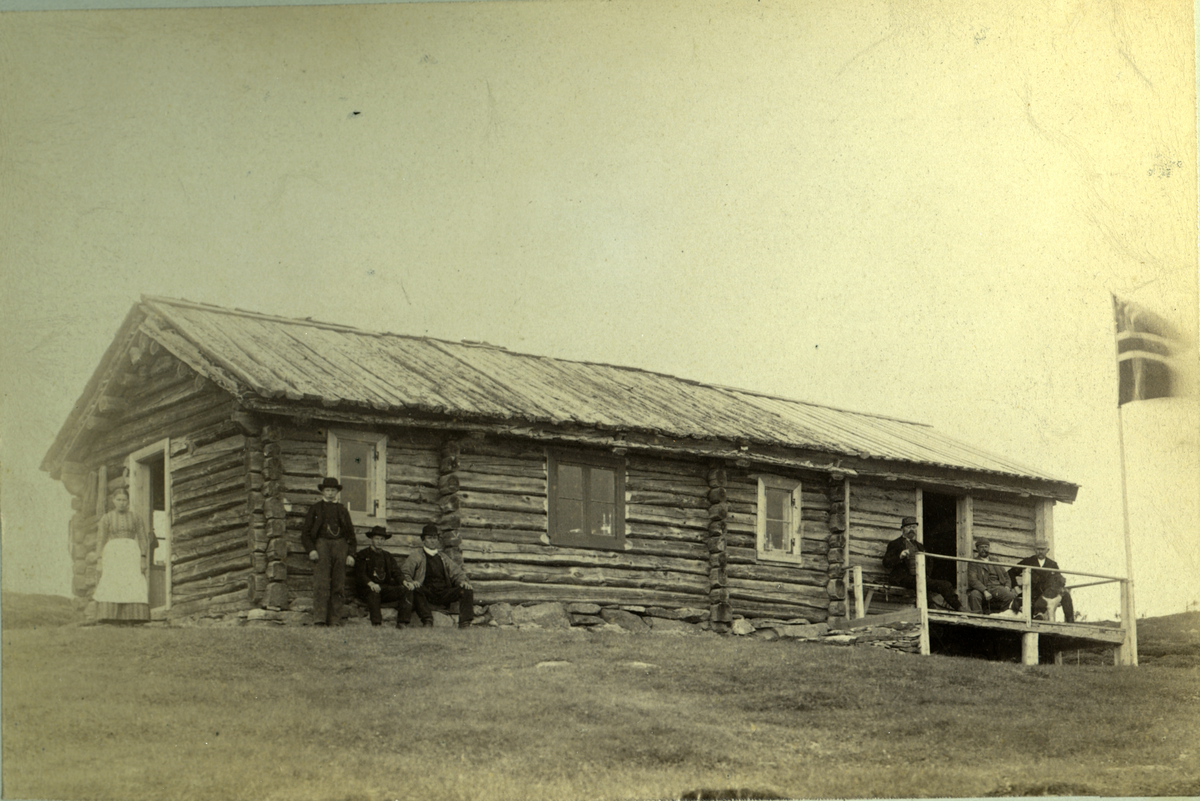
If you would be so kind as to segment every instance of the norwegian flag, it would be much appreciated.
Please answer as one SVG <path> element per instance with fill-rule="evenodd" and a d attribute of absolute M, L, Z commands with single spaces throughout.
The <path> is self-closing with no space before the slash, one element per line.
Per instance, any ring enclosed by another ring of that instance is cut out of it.
<path fill-rule="evenodd" d="M 1132 401 L 1169 397 L 1173 394 L 1174 380 L 1170 358 L 1175 347 L 1177 338 L 1173 329 L 1164 319 L 1134 303 L 1112 295 L 1116 336 L 1119 379 L 1119 406 Z"/>

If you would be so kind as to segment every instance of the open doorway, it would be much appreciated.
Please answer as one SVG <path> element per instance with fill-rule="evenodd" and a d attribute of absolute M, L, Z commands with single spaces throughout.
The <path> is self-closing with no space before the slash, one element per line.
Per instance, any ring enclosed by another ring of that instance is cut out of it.
<path fill-rule="evenodd" d="M 957 500 L 956 496 L 927 492 L 922 492 L 923 530 L 923 542 L 926 552 L 954 557 L 958 555 L 957 544 Z M 930 579 L 941 579 L 957 586 L 957 576 L 956 563 L 948 560 L 934 559 L 927 562 Z"/>
<path fill-rule="evenodd" d="M 167 480 L 168 470 L 168 457 L 167 440 L 131 454 L 128 461 L 131 509 L 145 520 L 149 529 L 150 565 L 147 577 L 149 588 L 149 603 L 151 610 L 170 606 L 170 562 L 171 544 L 170 521 L 170 494 Z"/>

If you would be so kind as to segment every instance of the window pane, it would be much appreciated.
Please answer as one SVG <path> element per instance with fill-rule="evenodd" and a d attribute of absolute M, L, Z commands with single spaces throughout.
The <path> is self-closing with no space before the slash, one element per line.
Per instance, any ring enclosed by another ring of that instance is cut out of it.
<path fill-rule="evenodd" d="M 791 494 L 787 491 L 775 488 L 766 488 L 767 520 L 786 521 L 790 520 Z"/>
<path fill-rule="evenodd" d="M 368 470 L 374 456 L 374 444 L 349 440 L 341 440 L 339 444 L 340 458 L 340 475 L 343 485 L 347 478 L 357 478 L 366 479 L 369 474 Z"/>
<path fill-rule="evenodd" d="M 339 500 L 354 512 L 365 512 L 369 514 L 374 514 L 373 503 L 371 508 L 366 507 L 369 499 L 368 484 L 365 479 L 353 478 L 348 478 L 343 474 L 341 481 L 343 485 Z"/>
<path fill-rule="evenodd" d="M 558 497 L 574 499 L 582 501 L 583 497 L 583 468 L 576 465 L 559 464 L 557 468 L 558 474 L 558 484 L 557 489 Z"/>
<path fill-rule="evenodd" d="M 783 521 L 767 520 L 766 525 L 766 533 L 765 540 L 766 550 L 785 550 L 785 527 Z"/>
<path fill-rule="evenodd" d="M 558 534 L 577 534 L 582 533 L 583 517 L 583 504 L 581 500 L 559 498 L 556 505 L 556 526 Z"/>
<path fill-rule="evenodd" d="M 588 533 L 597 536 L 614 537 L 615 505 L 611 503 L 598 503 L 593 501 L 588 503 Z"/>
<path fill-rule="evenodd" d="M 598 502 L 615 503 L 615 471 L 594 466 L 588 468 L 589 474 L 589 500 Z"/>

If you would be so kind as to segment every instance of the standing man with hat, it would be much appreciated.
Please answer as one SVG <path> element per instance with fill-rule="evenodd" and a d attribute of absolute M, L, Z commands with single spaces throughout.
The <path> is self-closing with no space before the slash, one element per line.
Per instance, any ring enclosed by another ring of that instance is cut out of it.
<path fill-rule="evenodd" d="M 457 601 L 459 605 L 459 628 L 468 628 L 473 620 L 474 608 L 473 589 L 461 567 L 441 550 L 440 536 L 436 524 L 426 524 L 423 529 L 421 537 L 422 547 L 406 560 L 402 567 L 405 587 L 414 593 L 413 602 L 423 626 L 431 626 L 433 621 L 431 603 L 444 606 Z"/>
<path fill-rule="evenodd" d="M 352 519 L 346 506 L 335 501 L 342 486 L 336 478 L 327 477 L 317 486 L 323 498 L 310 506 L 305 518 L 302 531 L 302 543 L 315 567 L 313 593 L 313 624 L 318 626 L 327 625 L 343 626 L 342 612 L 345 582 L 345 568 L 354 566 L 355 560 L 353 556 L 356 540 Z"/>
<path fill-rule="evenodd" d="M 981 537 L 975 540 L 975 558 L 985 562 L 970 562 L 967 567 L 968 591 L 968 600 L 971 612 L 978 614 L 1000 612 L 1007 610 L 1020 593 L 1020 588 L 1013 589 L 1009 573 L 1001 564 L 991 562 L 990 553 L 990 540 Z"/>
<path fill-rule="evenodd" d="M 882 560 L 884 567 L 889 570 L 888 581 L 897 586 L 916 590 L 916 554 L 924 551 L 923 544 L 916 540 L 918 529 L 917 517 L 907 516 L 901 520 L 901 536 L 889 542 Z M 942 608 L 949 608 L 960 612 L 962 605 L 953 585 L 949 581 L 927 578 L 926 583 L 927 596 L 931 606 Z"/>
<path fill-rule="evenodd" d="M 392 536 L 383 526 L 375 526 L 369 531 L 370 546 L 359 551 L 355 558 L 356 564 L 356 582 L 357 594 L 367 604 L 371 625 L 378 626 L 382 625 L 381 605 L 400 601 L 397 614 L 396 627 L 400 628 L 410 623 L 412 610 L 412 593 L 405 588 L 402 575 L 395 556 L 383 549 L 383 543 Z"/>

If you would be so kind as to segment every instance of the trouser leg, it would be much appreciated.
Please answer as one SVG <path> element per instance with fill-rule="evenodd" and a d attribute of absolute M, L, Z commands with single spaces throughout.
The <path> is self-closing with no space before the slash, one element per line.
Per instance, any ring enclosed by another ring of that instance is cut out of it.
<path fill-rule="evenodd" d="M 1072 597 L 1069 591 L 1063 590 L 1061 597 L 1061 602 L 1060 607 L 1063 612 L 1065 622 L 1070 623 L 1074 622 L 1074 613 Z"/>
<path fill-rule="evenodd" d="M 982 592 L 978 590 L 970 590 L 968 593 L 968 603 L 971 613 L 982 614 L 984 598 Z"/>
<path fill-rule="evenodd" d="M 422 587 L 418 587 L 413 593 L 413 602 L 416 613 L 423 625 L 428 625 L 432 623 L 432 611 L 429 601 L 426 596 L 426 590 Z"/>
<path fill-rule="evenodd" d="M 316 544 L 318 558 L 314 568 L 313 591 L 313 623 L 317 625 L 325 625 L 328 621 L 331 569 L 330 539 L 319 539 Z"/>
<path fill-rule="evenodd" d="M 331 625 L 340 625 L 342 621 L 345 584 L 346 576 L 346 560 L 348 548 L 347 540 L 340 538 L 336 540 L 330 540 L 331 544 L 330 554 L 331 558 L 330 573 L 330 592 L 328 620 Z"/>

